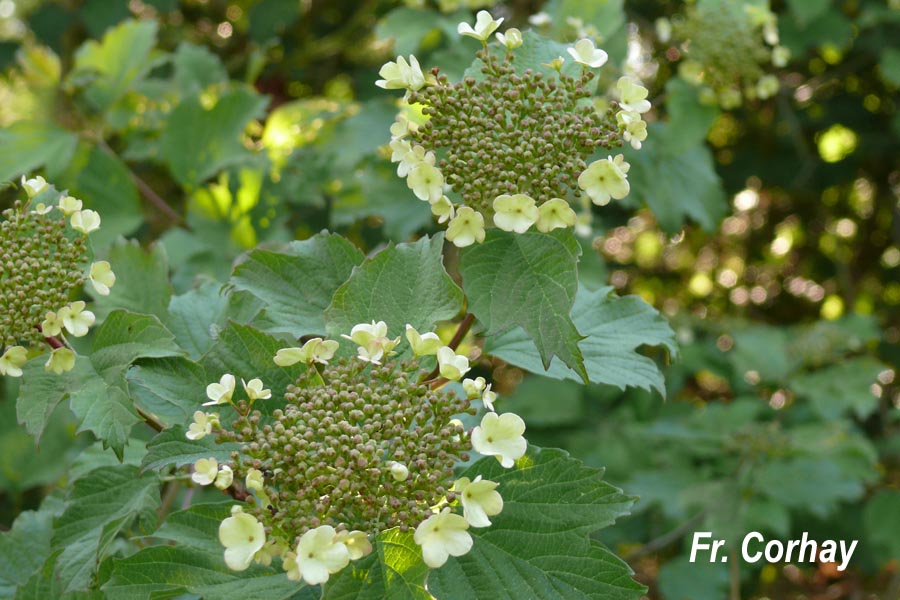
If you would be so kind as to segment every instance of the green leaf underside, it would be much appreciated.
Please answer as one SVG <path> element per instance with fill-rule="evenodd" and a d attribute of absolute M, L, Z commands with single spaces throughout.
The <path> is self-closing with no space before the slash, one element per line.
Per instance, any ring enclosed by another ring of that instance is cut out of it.
<path fill-rule="evenodd" d="M 277 323 L 268 331 L 288 333 L 298 338 L 306 334 L 323 334 L 325 330 L 324 311 L 331 302 L 336 290 L 349 278 L 354 267 L 362 263 L 364 256 L 351 242 L 335 234 L 319 234 L 308 240 L 291 243 L 284 252 L 273 252 L 266 250 L 255 250 L 249 253 L 243 262 L 236 267 L 231 282 L 237 289 L 248 291 L 265 303 L 267 316 Z"/>
<path fill-rule="evenodd" d="M 391 245 L 355 268 L 348 281 L 338 288 L 325 315 L 329 335 L 337 339 L 342 334 L 348 334 L 354 325 L 374 320 L 387 322 L 390 337 L 403 335 L 407 322 L 421 332 L 431 331 L 436 322 L 453 318 L 462 308 L 463 293 L 446 272 L 442 260 L 443 235 L 425 237 L 414 243 Z"/>
<path fill-rule="evenodd" d="M 56 562 L 55 574 L 65 585 L 67 591 L 87 588 L 99 561 L 104 555 L 117 535 L 137 519 L 141 529 L 150 530 L 156 525 L 156 511 L 159 505 L 159 480 L 155 474 L 140 475 L 136 467 L 128 466 L 102 467 L 76 481 L 69 495 L 64 512 L 56 521 L 51 547 L 52 551 L 61 551 Z"/>
<path fill-rule="evenodd" d="M 548 368 L 554 356 L 558 356 L 586 382 L 588 377 L 579 343 L 583 339 L 570 316 L 578 287 L 577 262 L 581 249 L 571 232 L 551 235 L 535 233 L 517 234 L 491 229 L 483 243 L 465 248 L 460 254 L 460 268 L 471 311 L 485 326 L 489 333 L 500 333 L 518 325 L 534 340 L 544 368 Z"/>
<path fill-rule="evenodd" d="M 594 292 L 579 289 L 571 315 L 578 330 L 587 336 L 579 344 L 584 354 L 586 369 L 591 382 L 613 385 L 623 389 L 627 387 L 638 387 L 648 390 L 655 389 L 665 396 L 663 375 L 653 360 L 636 352 L 641 345 L 663 346 L 674 354 L 677 350 L 673 332 L 663 317 L 637 296 L 618 297 L 611 295 L 612 287 L 607 287 Z M 545 372 L 537 350 L 525 331 L 516 329 L 507 333 L 488 338 L 485 350 L 489 353 L 522 368 L 557 379 L 581 380 L 576 372 L 559 363 L 552 364 Z"/>
<path fill-rule="evenodd" d="M 628 512 L 633 500 L 602 480 L 600 471 L 585 466 L 561 450 L 532 448 L 512 469 L 504 470 L 494 458 L 485 458 L 468 469 L 464 475 L 473 478 L 478 475 L 501 484 L 498 488 L 504 499 L 503 513 L 491 518 L 493 526 L 483 529 L 469 529 L 475 539 L 473 549 L 464 556 L 450 559 L 446 565 L 429 573 L 428 590 L 441 600 L 480 598 L 552 600 L 569 599 L 637 599 L 645 589 L 633 581 L 628 566 L 602 545 L 588 536 L 592 532 L 606 527 Z"/>
<path fill-rule="evenodd" d="M 205 388 L 212 381 L 207 378 L 206 371 L 202 366 L 185 358 L 184 357 L 141 360 L 127 371 L 128 391 L 135 403 L 167 424 L 186 423 L 206 399 Z"/>

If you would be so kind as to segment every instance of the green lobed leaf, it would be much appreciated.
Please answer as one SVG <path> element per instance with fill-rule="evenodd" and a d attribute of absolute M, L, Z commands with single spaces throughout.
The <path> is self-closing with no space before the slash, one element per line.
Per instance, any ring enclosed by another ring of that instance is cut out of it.
<path fill-rule="evenodd" d="M 876 382 L 879 373 L 886 369 L 886 365 L 870 357 L 863 356 L 855 358 L 812 372 L 793 377 L 789 383 L 790 388 L 799 396 L 808 400 L 816 412 L 825 419 L 835 419 L 851 411 L 857 417 L 864 420 L 879 406 L 879 398 L 870 392 L 872 384 Z"/>
<path fill-rule="evenodd" d="M 160 141 L 160 153 L 176 180 L 187 188 L 196 187 L 226 167 L 234 165 L 246 159 L 250 154 L 239 139 L 250 120 L 259 117 L 269 101 L 251 89 L 240 87 L 221 95 L 213 108 L 205 109 L 198 98 L 184 99 L 170 114 Z"/>
<path fill-rule="evenodd" d="M 498 490 L 504 498 L 503 513 L 492 518 L 492 527 L 469 530 L 475 540 L 472 550 L 462 557 L 450 558 L 447 564 L 429 574 L 428 589 L 435 597 L 445 600 L 478 598 L 551 600 L 586 599 L 622 600 L 640 598 L 644 588 L 633 581 L 628 566 L 602 545 L 588 536 L 593 532 L 609 526 L 618 518 L 627 514 L 634 500 L 602 480 L 602 472 L 585 466 L 562 450 L 533 448 L 511 469 L 503 469 L 494 458 L 484 458 L 463 474 L 471 479 L 478 475 L 500 484 Z"/>
<path fill-rule="evenodd" d="M 229 297 L 218 283 L 208 281 L 203 283 L 197 288 L 170 299 L 168 310 L 168 316 L 165 320 L 166 326 L 174 335 L 179 346 L 187 351 L 191 359 L 198 359 L 213 346 L 213 327 L 224 327 L 229 301 Z"/>
<path fill-rule="evenodd" d="M 583 355 L 578 343 L 583 338 L 570 316 L 578 287 L 577 261 L 582 249 L 571 232 L 550 235 L 537 233 L 516 234 L 499 230 L 490 230 L 483 243 L 463 249 L 460 254 L 460 268 L 470 310 L 485 326 L 489 334 L 501 333 L 516 326 L 521 327 L 534 341 L 545 369 L 550 366 L 552 358 L 557 356 L 586 382 L 588 378 Z"/>
<path fill-rule="evenodd" d="M 188 42 L 181 42 L 174 53 L 172 59 L 174 70 L 174 81 L 182 95 L 189 95 L 198 94 L 211 85 L 222 83 L 228 80 L 228 74 L 220 59 L 207 48 L 203 46 L 198 46 Z"/>
<path fill-rule="evenodd" d="M 673 333 L 667 322 L 659 313 L 637 296 L 615 297 L 610 286 L 596 291 L 578 290 L 572 313 L 572 318 L 578 330 L 588 336 L 579 343 L 584 355 L 586 371 L 591 382 L 617 386 L 621 389 L 628 387 L 638 387 L 648 390 L 655 389 L 665 396 L 664 379 L 655 361 L 638 353 L 637 349 L 642 346 L 664 346 L 671 354 L 678 352 Z M 575 371 L 555 362 L 545 371 L 536 348 L 525 332 L 518 328 L 507 333 L 488 338 L 485 347 L 486 352 L 527 370 L 557 379 L 581 380 Z"/>
<path fill-rule="evenodd" d="M 53 514 L 46 511 L 24 511 L 17 516 L 10 530 L 0 534 L 0 597 L 9 598 L 14 595 L 16 587 L 24 585 L 42 565 L 50 553 Z"/>
<path fill-rule="evenodd" d="M 698 144 L 702 144 L 706 137 L 707 133 L 720 114 L 718 107 L 714 105 L 704 105 L 699 100 L 698 88 L 679 78 L 671 78 L 666 85 L 666 100 L 665 104 L 669 117 L 667 140 L 669 150 L 689 150 Z"/>
<path fill-rule="evenodd" d="M 55 575 L 64 583 L 65 591 L 86 589 L 95 573 L 98 563 L 106 554 L 117 535 L 137 520 L 140 529 L 151 530 L 156 526 L 156 511 L 159 505 L 159 481 L 156 475 L 151 473 L 141 475 L 136 467 L 131 466 L 102 467 L 75 481 L 67 498 L 64 512 L 55 522 L 51 547 L 52 551 L 61 551 L 56 562 Z"/>
<path fill-rule="evenodd" d="M 182 352 L 175 342 L 174 337 L 159 320 L 156 316 L 132 313 L 124 310 L 116 310 L 110 314 L 96 332 L 92 345 L 90 359 L 95 370 L 109 383 L 121 381 L 127 366 L 139 358 L 161 358 L 179 356 Z"/>
<path fill-rule="evenodd" d="M 304 241 L 292 242 L 282 253 L 259 249 L 251 251 L 235 269 L 230 282 L 234 287 L 251 293 L 263 302 L 268 315 L 276 325 L 269 329 L 269 333 L 286 332 L 297 338 L 307 334 L 323 334 L 325 330 L 324 310 L 329 306 L 336 291 L 350 276 L 354 268 L 364 261 L 364 255 L 347 239 L 337 235 L 323 233 Z"/>
<path fill-rule="evenodd" d="M 203 551 L 221 559 L 223 554 L 223 547 L 218 539 L 218 530 L 221 522 L 230 515 L 231 508 L 236 502 L 230 499 L 224 502 L 195 504 L 184 510 L 174 512 L 168 516 L 166 521 L 149 537 L 170 541 L 182 546 L 188 546 L 194 549 Z"/>
<path fill-rule="evenodd" d="M 186 423 L 206 399 L 205 390 L 207 385 L 211 383 L 204 368 L 199 364 L 185 358 L 169 358 L 141 360 L 127 371 L 126 376 L 129 394 L 140 407 L 152 414 L 168 425 Z"/>
<path fill-rule="evenodd" d="M 90 83 L 85 93 L 88 100 L 99 111 L 106 111 L 128 91 L 135 81 L 143 77 L 153 65 L 151 52 L 156 42 L 157 22 L 149 20 L 139 21 L 129 20 L 107 31 L 100 42 L 91 40 L 80 47 L 75 54 L 75 74 L 94 73 L 99 76 Z"/>
<path fill-rule="evenodd" d="M 76 134 L 64 130 L 51 123 L 18 122 L 0 130 L 0 181 L 7 181 L 21 175 L 30 175 L 32 171 L 46 165 L 49 178 L 51 170 L 60 171 L 69 163 L 75 151 L 78 139 Z"/>
<path fill-rule="evenodd" d="M 333 337 L 349 332 L 355 324 L 382 320 L 387 323 L 390 336 L 403 335 L 407 322 L 420 331 L 431 331 L 437 321 L 451 319 L 461 310 L 463 294 L 444 269 L 442 258 L 443 234 L 431 238 L 425 237 L 416 242 L 389 246 L 354 269 L 349 279 L 337 289 L 330 306 L 326 309 L 325 316 L 328 334 Z"/>
<path fill-rule="evenodd" d="M 178 467 L 193 463 L 202 458 L 213 458 L 222 463 L 231 461 L 231 452 L 240 450 L 240 445 L 235 443 L 226 443 L 218 444 L 213 436 L 207 436 L 199 440 L 190 440 L 185 437 L 185 429 L 178 424 L 157 434 L 148 444 L 146 454 L 141 465 L 142 470 L 157 470 L 170 465 Z"/>

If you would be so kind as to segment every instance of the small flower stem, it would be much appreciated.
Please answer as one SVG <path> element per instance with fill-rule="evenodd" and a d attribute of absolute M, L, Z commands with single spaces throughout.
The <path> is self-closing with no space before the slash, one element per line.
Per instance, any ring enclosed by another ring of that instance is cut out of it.
<path fill-rule="evenodd" d="M 140 407 L 138 406 L 134 406 L 140 416 L 145 422 L 149 426 L 158 433 L 163 431 L 164 425 L 153 415 L 149 413 Z"/>

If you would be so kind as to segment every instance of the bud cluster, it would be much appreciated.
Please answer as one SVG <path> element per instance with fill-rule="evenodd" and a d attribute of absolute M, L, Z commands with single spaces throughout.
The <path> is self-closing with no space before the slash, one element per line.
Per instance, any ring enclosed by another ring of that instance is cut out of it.
<path fill-rule="evenodd" d="M 454 479 L 454 467 L 468 460 L 470 450 L 495 457 L 507 468 L 525 453 L 524 424 L 517 415 L 492 412 L 496 395 L 482 378 L 462 380 L 463 395 L 441 388 L 448 382 L 461 380 L 469 370 L 468 359 L 443 343 L 435 333 L 420 334 L 409 325 L 405 333 L 413 359 L 395 359 L 400 338 L 389 339 L 385 322 L 357 324 L 346 338 L 358 345 L 356 358 L 334 358 L 340 342 L 315 337 L 302 347 L 280 349 L 272 360 L 281 367 L 305 362 L 306 370 L 277 400 L 258 378 L 242 383 L 245 398 L 234 399 L 237 379 L 229 373 L 207 387 L 208 406 L 229 404 L 235 409 L 236 418 L 226 427 L 219 414 L 197 411 L 185 437 L 194 441 L 215 433 L 219 440 L 238 443 L 241 450 L 233 452 L 229 464 L 220 464 L 213 458 L 196 461 L 191 480 L 225 490 L 242 480 L 249 504 L 236 507 L 219 528 L 227 565 L 234 570 L 244 570 L 254 561 L 267 564 L 278 555 L 289 578 L 315 585 L 372 551 L 372 539 L 387 530 L 413 531 L 426 563 L 434 569 L 471 548 L 472 540 L 467 528 L 491 526 L 490 517 L 502 512 L 502 499 L 494 481 Z M 457 416 L 477 414 L 473 399 L 479 399 L 487 412 L 478 426 L 467 432 Z M 255 401 L 278 402 L 268 411 L 254 409 Z M 459 505 L 463 515 L 452 512 Z"/>
<path fill-rule="evenodd" d="M 72 302 L 71 298 L 88 279 L 101 294 L 108 293 L 116 278 L 105 261 L 90 264 L 86 235 L 99 228 L 100 219 L 96 212 L 82 209 L 82 202 L 70 196 L 61 196 L 41 176 L 30 179 L 23 177 L 21 183 L 28 197 L 26 203 L 18 199 L 12 207 L 0 213 L 0 330 L 0 375 L 19 377 L 30 355 L 40 353 L 47 347 L 46 340 L 53 338 L 51 357 L 44 367 L 49 371 L 61 373 L 74 367 L 74 354 L 64 343 L 63 330 L 77 337 L 85 335 L 94 321 L 94 314 L 85 310 L 85 303 L 81 301 Z"/>
<path fill-rule="evenodd" d="M 517 28 L 495 33 L 504 19 L 495 19 L 486 11 L 479 11 L 475 25 L 459 23 L 458 33 L 481 41 L 482 47 L 476 54 L 478 72 L 454 84 L 436 68 L 425 74 L 414 55 L 383 65 L 377 85 L 386 89 L 406 89 L 406 102 L 420 107 L 426 122 L 416 125 L 401 116 L 392 128 L 391 161 L 399 163 L 397 171 L 418 198 L 429 203 L 439 223 L 448 222 L 447 239 L 460 247 L 484 241 L 486 220 L 502 230 L 523 233 L 533 226 L 542 232 L 574 226 L 579 219 L 569 202 L 582 207 L 582 221 L 590 218 L 590 201 L 599 206 L 628 195 L 627 165 L 621 155 L 586 163 L 597 151 L 621 146 L 624 140 L 638 150 L 648 131 L 641 115 L 650 109 L 646 89 L 631 77 L 621 77 L 612 93 L 615 97 L 599 112 L 592 99 L 595 71 L 606 63 L 608 55 L 586 37 L 565 50 L 579 66 L 577 77 L 562 69 L 566 59 L 559 55 L 540 70 L 515 68 L 516 49 L 528 42 Z M 493 34 L 503 51 L 500 57 L 487 42 Z"/>
<path fill-rule="evenodd" d="M 769 63 L 779 68 L 786 64 L 789 54 L 787 49 L 778 45 L 779 39 L 776 16 L 766 7 L 753 6 L 742 2 L 702 3 L 689 7 L 684 16 L 673 20 L 670 30 L 674 38 L 681 43 L 687 57 L 680 67 L 682 77 L 701 87 L 701 100 L 711 104 L 717 103 L 725 109 L 732 109 L 741 105 L 743 99 L 768 98 L 776 94 L 780 86 L 775 75 L 765 73 Z"/>

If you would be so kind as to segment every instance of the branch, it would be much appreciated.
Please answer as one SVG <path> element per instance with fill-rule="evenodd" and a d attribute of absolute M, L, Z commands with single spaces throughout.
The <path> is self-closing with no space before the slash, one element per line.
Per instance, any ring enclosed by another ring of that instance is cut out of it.
<path fill-rule="evenodd" d="M 456 350 L 471 328 L 475 320 L 474 314 L 468 313 L 466 315 L 460 323 L 455 333 L 448 346 L 454 350 Z M 428 382 L 433 380 L 439 374 L 439 364 L 424 378 L 423 382 Z M 437 380 L 432 383 L 433 386 L 441 380 Z"/>

